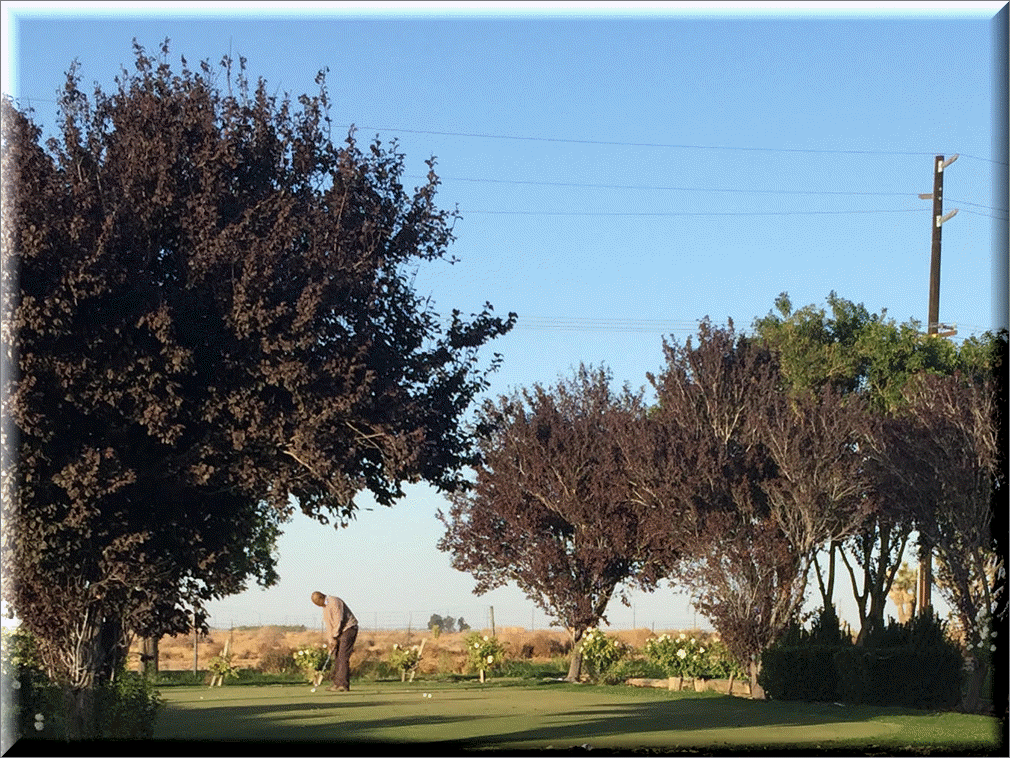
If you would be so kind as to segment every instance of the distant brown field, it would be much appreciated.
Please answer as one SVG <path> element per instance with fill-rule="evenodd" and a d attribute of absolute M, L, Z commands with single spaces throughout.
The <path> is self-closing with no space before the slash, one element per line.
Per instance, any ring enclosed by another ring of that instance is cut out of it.
<path fill-rule="evenodd" d="M 385 660 L 394 644 L 418 645 L 425 640 L 424 654 L 418 670 L 418 674 L 445 673 L 464 673 L 466 669 L 465 637 L 473 631 L 489 634 L 489 629 L 440 634 L 437 638 L 430 631 L 384 630 L 375 631 L 360 629 L 351 659 L 352 671 L 366 661 Z M 253 629 L 245 628 L 240 630 L 214 629 L 197 641 L 198 669 L 206 669 L 210 659 L 222 652 L 230 635 L 232 660 L 239 668 L 258 669 L 265 656 L 289 655 L 303 646 L 325 644 L 324 634 L 318 630 L 290 631 L 273 625 Z M 561 630 L 543 630 L 529 631 L 521 627 L 501 627 L 494 631 L 502 641 L 510 658 L 546 662 L 569 653 L 571 646 L 569 635 Z M 159 670 L 191 670 L 193 666 L 193 636 L 162 637 L 159 644 Z M 623 642 L 639 650 L 653 633 L 648 628 L 610 632 Z M 131 647 L 129 661 L 131 669 L 139 669 L 140 644 L 138 639 Z M 708 633 L 697 630 L 681 630 L 698 637 L 707 637 Z"/>

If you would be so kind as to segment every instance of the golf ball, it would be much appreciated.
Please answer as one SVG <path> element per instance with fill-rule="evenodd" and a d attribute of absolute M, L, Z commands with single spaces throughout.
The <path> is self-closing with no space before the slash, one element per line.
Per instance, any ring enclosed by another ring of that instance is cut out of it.
<path fill-rule="evenodd" d="M 316 688 L 312 688 L 311 691 L 312 693 L 316 692 Z"/>

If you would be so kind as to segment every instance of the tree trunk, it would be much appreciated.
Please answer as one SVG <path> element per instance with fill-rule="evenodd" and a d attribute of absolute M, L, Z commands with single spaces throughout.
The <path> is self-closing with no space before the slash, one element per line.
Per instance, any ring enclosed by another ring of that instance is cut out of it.
<path fill-rule="evenodd" d="M 966 694 L 965 694 L 961 704 L 962 710 L 969 713 L 979 713 L 983 693 L 982 691 L 988 671 L 988 667 L 983 660 L 976 659 L 976 664 L 970 676 Z"/>
<path fill-rule="evenodd" d="M 91 686 L 78 689 L 64 689 L 65 714 L 66 712 L 65 733 L 66 739 L 75 741 L 93 739 L 97 737 L 96 724 L 94 710 L 94 690 Z"/>
<path fill-rule="evenodd" d="M 757 660 L 752 660 L 749 664 L 751 695 L 752 699 L 765 699 L 765 693 L 763 689 L 758 683 L 758 676 L 760 672 L 760 662 Z"/>
<path fill-rule="evenodd" d="M 141 664 L 140 668 L 142 675 L 147 676 L 158 675 L 159 641 L 159 637 L 144 637 L 141 642 Z"/>
<path fill-rule="evenodd" d="M 566 680 L 570 682 L 576 682 L 580 681 L 581 675 L 582 653 L 577 647 L 573 647 L 573 651 L 572 651 L 569 671 Z"/>

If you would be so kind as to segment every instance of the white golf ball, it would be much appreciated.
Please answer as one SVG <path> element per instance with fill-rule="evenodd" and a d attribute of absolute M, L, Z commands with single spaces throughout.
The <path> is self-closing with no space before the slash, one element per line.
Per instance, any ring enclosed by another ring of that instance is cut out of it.
<path fill-rule="evenodd" d="M 311 691 L 312 693 L 316 692 L 316 688 L 312 688 Z"/>

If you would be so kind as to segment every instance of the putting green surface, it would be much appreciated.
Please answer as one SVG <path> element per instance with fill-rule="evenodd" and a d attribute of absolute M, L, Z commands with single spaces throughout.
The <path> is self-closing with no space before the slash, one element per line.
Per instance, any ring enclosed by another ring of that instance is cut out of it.
<path fill-rule="evenodd" d="M 967 751 L 976 754 L 991 753 L 999 743 L 997 720 L 982 716 L 820 704 L 753 701 L 710 693 L 675 693 L 662 690 L 560 684 L 480 685 L 476 683 L 371 683 L 355 684 L 351 692 L 335 693 L 294 685 L 163 688 L 162 695 L 168 704 L 157 721 L 155 740 L 185 740 L 412 744 L 452 742 L 474 749 L 485 748 L 511 750 L 582 747 L 628 749 L 736 748 L 786 746 L 857 750 L 862 747 L 904 750 Z"/>

